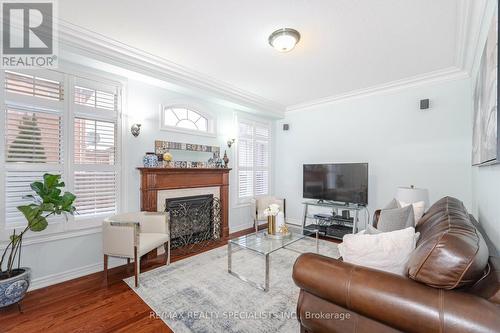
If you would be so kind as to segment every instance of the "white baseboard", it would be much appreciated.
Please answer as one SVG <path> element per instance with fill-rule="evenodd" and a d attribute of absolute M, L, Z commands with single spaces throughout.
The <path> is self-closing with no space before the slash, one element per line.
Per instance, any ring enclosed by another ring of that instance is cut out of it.
<path fill-rule="evenodd" d="M 102 271 L 103 267 L 103 262 L 97 263 L 80 267 L 62 272 L 54 274 L 47 275 L 39 278 L 32 279 L 29 289 L 31 291 L 49 286 L 70 280 L 97 272 Z"/>
<path fill-rule="evenodd" d="M 31 291 L 60 283 L 81 277 L 92 274 L 98 272 L 103 271 L 103 261 L 96 263 L 72 269 L 61 272 L 40 277 L 31 280 L 30 286 L 28 291 Z M 112 268 L 123 265 L 126 263 L 125 259 L 110 257 L 108 268 Z"/>
<path fill-rule="evenodd" d="M 234 226 L 231 227 L 230 232 L 231 233 L 233 233 L 250 228 L 254 228 L 254 224 L 253 223 L 249 224 L 248 223 L 246 224 L 241 224 Z M 287 217 L 286 220 L 287 223 L 292 224 L 298 225 L 302 225 L 302 220 L 294 218 L 291 218 Z M 265 225 L 267 223 L 261 221 L 259 224 L 259 226 Z"/>
<path fill-rule="evenodd" d="M 302 223 L 302 220 L 301 220 L 297 218 L 293 218 L 287 217 L 286 219 L 286 223 L 296 225 L 300 225 L 301 227 Z"/>
<path fill-rule="evenodd" d="M 254 224 L 253 223 L 249 224 L 247 223 L 243 223 L 245 224 L 239 224 L 234 226 L 230 226 L 230 230 L 229 233 L 233 233 L 250 228 L 253 228 L 254 226 Z"/>

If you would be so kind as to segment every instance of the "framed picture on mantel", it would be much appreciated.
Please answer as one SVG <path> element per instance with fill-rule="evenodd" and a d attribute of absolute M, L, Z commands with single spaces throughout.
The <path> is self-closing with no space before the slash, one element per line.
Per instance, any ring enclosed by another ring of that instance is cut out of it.
<path fill-rule="evenodd" d="M 498 50 L 498 43 L 499 39 L 498 28 L 498 5 L 489 29 L 486 44 L 483 50 L 481 61 L 474 92 L 474 116 L 472 164 L 478 166 L 500 163 L 500 119 L 498 115 L 499 94 L 498 89 L 498 75 L 499 77 L 498 62 L 499 57 Z"/>

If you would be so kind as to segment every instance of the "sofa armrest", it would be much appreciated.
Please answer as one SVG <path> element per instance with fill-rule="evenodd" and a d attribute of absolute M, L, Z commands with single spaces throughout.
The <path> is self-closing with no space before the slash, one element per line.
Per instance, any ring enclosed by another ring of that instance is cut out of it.
<path fill-rule="evenodd" d="M 398 275 L 354 265 L 330 258 L 310 253 L 302 255 L 296 260 L 293 271 L 293 278 L 296 284 L 304 291 L 359 314 L 400 330 L 408 332 L 492 332 L 497 331 L 500 326 L 500 308 L 484 299 L 466 293 L 433 288 Z"/>

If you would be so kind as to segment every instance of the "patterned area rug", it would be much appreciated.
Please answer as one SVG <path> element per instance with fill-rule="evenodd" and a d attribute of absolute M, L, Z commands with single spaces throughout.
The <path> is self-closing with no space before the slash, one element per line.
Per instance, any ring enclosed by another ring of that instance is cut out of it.
<path fill-rule="evenodd" d="M 281 332 L 287 333 L 300 331 L 296 316 L 296 304 L 299 292 L 292 279 L 292 267 L 299 253 L 286 249 L 280 249 L 270 255 L 270 290 L 266 292 L 259 290 L 231 275 L 227 271 L 227 245 L 141 274 L 139 288 L 133 288 L 133 277 L 124 280 L 154 311 L 153 315 L 159 316 L 174 332 Z M 232 266 L 234 271 L 252 280 L 263 284 L 264 280 L 265 264 L 264 257 L 247 250 L 233 249 Z M 315 252 L 315 239 L 307 238 L 290 245 L 289 248 L 302 252 Z M 339 255 L 336 243 L 320 240 L 319 253 L 337 259 Z"/>

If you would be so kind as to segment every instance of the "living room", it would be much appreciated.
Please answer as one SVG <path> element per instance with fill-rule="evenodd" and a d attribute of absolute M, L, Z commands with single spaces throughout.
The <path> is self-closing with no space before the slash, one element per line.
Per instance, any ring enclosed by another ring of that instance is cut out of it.
<path fill-rule="evenodd" d="M 497 111 L 498 1 L 489 0 L 228 1 L 46 0 L 28 2 L 2 0 L 1 111 L 0 170 L 0 332 L 491 332 L 500 331 L 500 223 L 500 142 Z"/>

